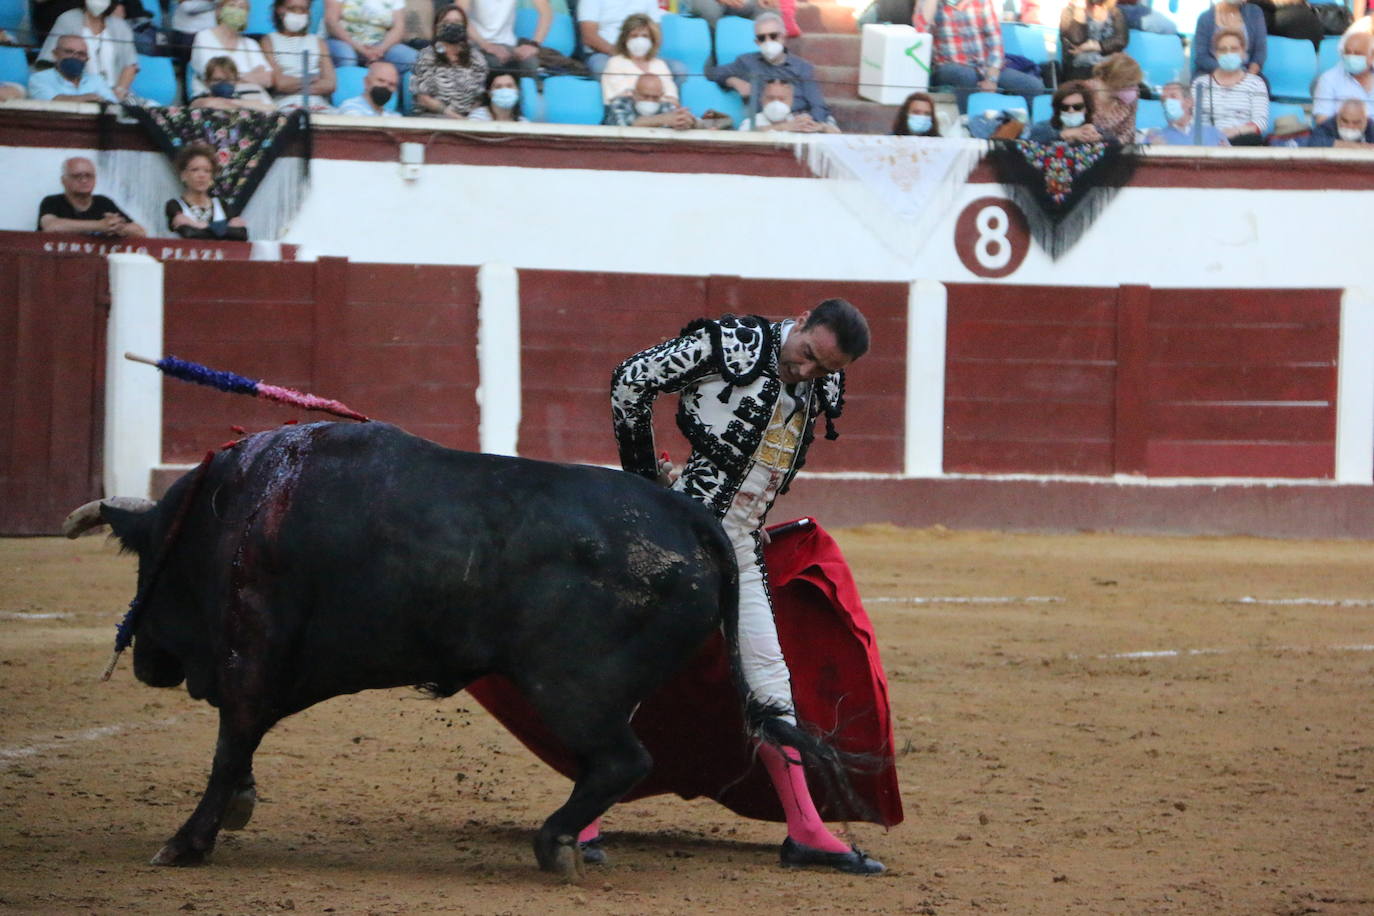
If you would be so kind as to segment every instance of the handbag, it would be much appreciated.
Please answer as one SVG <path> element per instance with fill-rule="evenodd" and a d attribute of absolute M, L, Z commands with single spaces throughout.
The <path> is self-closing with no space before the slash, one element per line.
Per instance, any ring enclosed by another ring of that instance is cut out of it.
<path fill-rule="evenodd" d="M 1311 6 L 1326 35 L 1342 35 L 1353 24 L 1353 14 L 1346 6 L 1329 3 L 1320 3 Z"/>

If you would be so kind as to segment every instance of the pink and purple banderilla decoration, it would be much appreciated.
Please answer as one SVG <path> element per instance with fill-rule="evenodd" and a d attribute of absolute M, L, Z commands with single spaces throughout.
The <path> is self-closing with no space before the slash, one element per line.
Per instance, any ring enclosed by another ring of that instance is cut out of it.
<path fill-rule="evenodd" d="M 309 410 L 322 411 L 346 418 L 367 422 L 369 418 L 338 401 L 251 379 L 232 372 L 213 369 L 203 365 L 169 356 L 156 360 L 126 352 L 125 358 L 154 366 L 168 376 L 231 393 L 247 394 L 264 399 Z"/>

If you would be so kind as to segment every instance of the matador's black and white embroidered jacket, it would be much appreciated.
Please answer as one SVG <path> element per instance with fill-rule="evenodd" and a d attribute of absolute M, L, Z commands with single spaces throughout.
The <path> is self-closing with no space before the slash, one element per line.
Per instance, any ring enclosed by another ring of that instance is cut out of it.
<path fill-rule="evenodd" d="M 687 325 L 678 337 L 631 356 L 613 371 L 611 389 L 613 422 L 623 469 L 656 480 L 657 461 L 652 424 L 652 402 L 661 393 L 681 392 L 676 423 L 693 450 L 682 472 L 678 487 L 723 517 L 749 472 L 783 388 L 777 374 L 782 325 L 758 316 L 726 316 L 717 321 L 702 319 Z M 803 463 L 813 436 L 815 418 L 822 413 L 827 417 L 827 438 L 837 438 L 831 421 L 840 415 L 843 405 L 844 374 L 842 370 L 812 382 L 800 396 L 804 416 L 802 441 L 779 492 L 784 492 Z"/>

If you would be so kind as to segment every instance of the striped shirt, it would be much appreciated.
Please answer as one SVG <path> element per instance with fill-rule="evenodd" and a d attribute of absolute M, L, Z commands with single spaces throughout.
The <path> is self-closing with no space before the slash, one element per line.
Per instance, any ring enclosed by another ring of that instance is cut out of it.
<path fill-rule="evenodd" d="M 1209 74 L 1198 75 L 1193 82 L 1191 91 L 1195 100 L 1201 99 L 1196 105 L 1199 117 L 1204 125 L 1211 125 L 1223 130 L 1240 126 L 1249 122 L 1254 123 L 1262 134 L 1269 124 L 1269 105 L 1268 90 L 1263 80 L 1257 75 L 1247 73 L 1239 83 L 1229 87 L 1221 85 Z"/>
<path fill-rule="evenodd" d="M 985 79 L 992 72 L 1001 72 L 1004 58 L 1000 24 L 993 0 L 938 0 L 933 18 L 928 15 L 928 3 L 918 1 L 912 18 L 916 32 L 933 34 L 932 65 L 957 64 L 973 67 Z"/>

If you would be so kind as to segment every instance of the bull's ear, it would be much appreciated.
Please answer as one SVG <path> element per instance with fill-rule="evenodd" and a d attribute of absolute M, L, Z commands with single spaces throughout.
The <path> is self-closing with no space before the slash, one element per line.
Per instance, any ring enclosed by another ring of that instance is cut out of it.
<path fill-rule="evenodd" d="M 119 539 L 124 550 L 142 555 L 147 552 L 151 544 L 151 534 L 155 512 L 150 510 L 141 510 L 133 511 L 106 504 L 101 507 L 101 518 L 110 525 L 113 535 Z"/>

